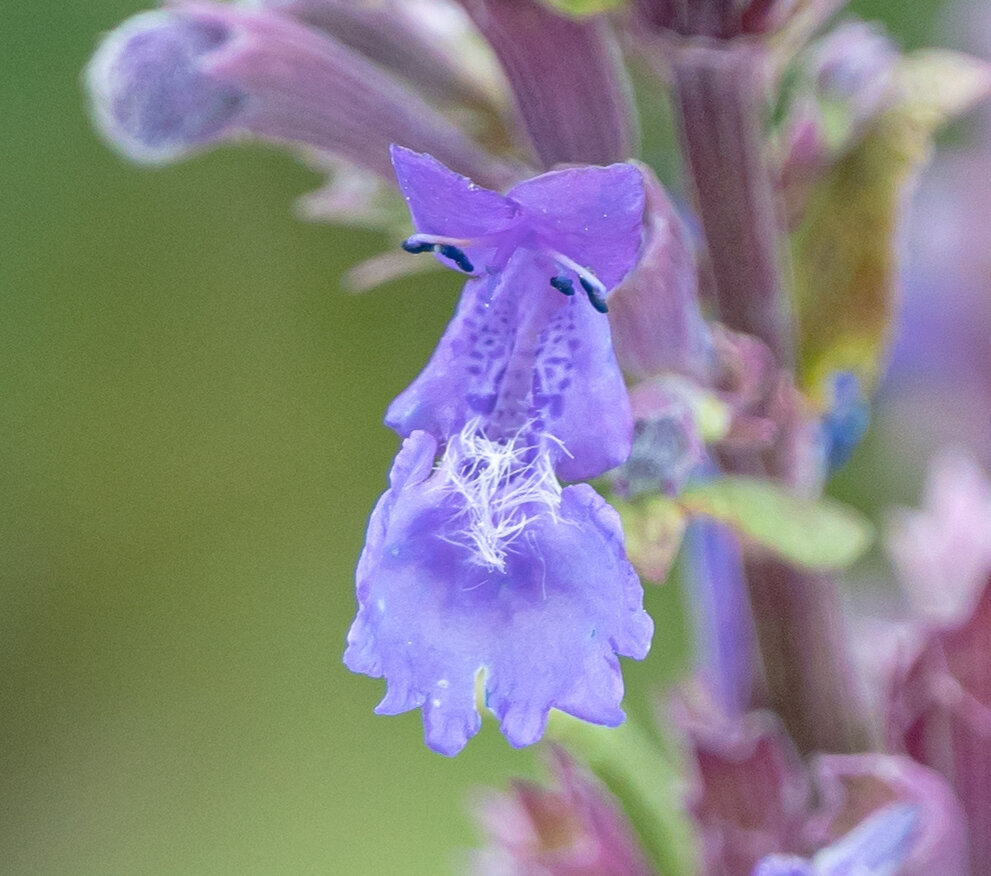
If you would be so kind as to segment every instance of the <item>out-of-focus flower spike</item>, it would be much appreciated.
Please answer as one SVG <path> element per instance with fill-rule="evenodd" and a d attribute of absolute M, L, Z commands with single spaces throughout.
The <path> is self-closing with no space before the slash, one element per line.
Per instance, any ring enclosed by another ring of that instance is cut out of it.
<path fill-rule="evenodd" d="M 459 63 L 464 54 L 454 40 L 464 41 L 470 35 L 470 25 L 464 12 L 456 3 L 437 0 L 410 2 L 355 0 L 256 0 L 257 4 L 293 17 L 330 35 L 396 75 L 407 79 L 425 94 L 440 101 L 485 104 L 491 100 L 490 90 L 477 74 L 475 64 Z"/>
<path fill-rule="evenodd" d="M 991 608 L 991 580 L 986 579 L 976 606 L 966 620 L 933 630 L 910 663 L 892 681 L 888 715 L 889 744 L 904 750 L 916 760 L 937 770 L 948 779 L 959 797 L 969 825 L 971 863 L 975 873 L 984 872 L 991 855 L 991 721 Z"/>
<path fill-rule="evenodd" d="M 871 753 L 856 755 L 823 755 L 814 760 L 813 771 L 821 807 L 807 822 L 804 833 L 807 845 L 820 850 L 812 859 L 816 876 L 847 876 L 861 873 L 882 876 L 967 876 L 967 844 L 964 814 L 947 781 L 935 771 L 904 756 Z"/>
<path fill-rule="evenodd" d="M 249 136 L 346 158 L 391 180 L 390 143 L 399 141 L 441 156 L 445 162 L 490 184 L 503 185 L 509 177 L 507 170 L 415 94 L 372 63 L 334 39 L 274 11 L 248 9 L 231 3 L 180 3 L 136 16 L 111 33 L 97 50 L 86 73 L 97 125 L 109 141 L 128 157 L 150 165 L 171 162 L 225 140 Z"/>
<path fill-rule="evenodd" d="M 580 21 L 557 14 L 536 0 L 460 0 L 496 54 L 512 87 L 516 104 L 537 156 L 547 168 L 559 163 L 607 164 L 631 158 L 637 139 L 637 125 L 630 90 L 619 62 L 618 50 L 607 22 L 601 17 Z"/>
<path fill-rule="evenodd" d="M 659 181 L 649 167 L 638 165 L 644 177 L 646 195 L 642 249 L 637 265 L 610 297 L 610 321 L 617 358 L 623 371 L 632 378 L 645 379 L 666 372 L 675 372 L 706 382 L 712 377 L 715 357 L 712 336 L 702 316 L 698 296 L 698 268 L 682 223 Z"/>
<path fill-rule="evenodd" d="M 474 856 L 471 872 L 481 876 L 516 876 L 539 873 L 543 876 L 651 876 L 654 872 L 646 861 L 629 824 L 610 793 L 596 780 L 584 772 L 560 749 L 555 749 L 549 765 L 558 787 L 552 790 L 530 782 L 516 782 L 510 794 L 490 794 L 478 804 L 476 815 L 489 844 Z"/>

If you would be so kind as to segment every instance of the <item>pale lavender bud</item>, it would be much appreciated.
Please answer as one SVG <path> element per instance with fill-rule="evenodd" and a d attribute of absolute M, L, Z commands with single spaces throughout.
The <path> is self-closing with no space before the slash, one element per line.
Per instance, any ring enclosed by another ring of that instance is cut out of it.
<path fill-rule="evenodd" d="M 454 167 L 488 183 L 501 184 L 507 180 L 505 170 L 415 94 L 366 59 L 334 39 L 275 12 L 207 2 L 182 3 L 135 17 L 110 34 L 98 49 L 86 73 L 97 125 L 108 140 L 127 156 L 139 162 L 157 164 L 173 161 L 222 141 L 246 135 L 277 143 L 295 145 L 346 158 L 391 180 L 390 144 L 397 141 L 435 154 Z"/>
<path fill-rule="evenodd" d="M 713 340 L 701 312 L 698 296 L 698 271 L 694 254 L 685 229 L 662 186 L 650 169 L 642 165 L 646 197 L 641 253 L 637 265 L 614 292 L 610 304 L 610 321 L 616 355 L 624 372 L 633 378 L 644 379 L 666 372 L 676 372 L 704 381 L 711 380 L 714 367 Z"/>
<path fill-rule="evenodd" d="M 605 19 L 597 18 L 581 21 L 555 13 L 536 0 L 460 0 L 496 54 L 513 91 L 518 110 L 539 159 L 548 167 L 558 163 L 608 164 L 630 158 L 636 142 L 636 118 L 628 85 L 613 36 Z"/>
<path fill-rule="evenodd" d="M 817 93 L 823 98 L 849 103 L 858 118 L 867 118 L 882 109 L 890 95 L 894 69 L 900 57 L 897 49 L 880 27 L 856 20 L 845 22 L 836 28 L 815 47 L 812 54 L 811 73 Z"/>
<path fill-rule="evenodd" d="M 480 876 L 650 876 L 653 872 L 647 863 L 630 826 L 615 801 L 601 784 L 578 768 L 562 751 L 556 750 L 550 766 L 559 786 L 553 791 L 529 782 L 516 782 L 511 793 L 490 796 L 477 808 L 477 818 L 487 836 L 488 847 L 476 854 L 472 871 Z"/>

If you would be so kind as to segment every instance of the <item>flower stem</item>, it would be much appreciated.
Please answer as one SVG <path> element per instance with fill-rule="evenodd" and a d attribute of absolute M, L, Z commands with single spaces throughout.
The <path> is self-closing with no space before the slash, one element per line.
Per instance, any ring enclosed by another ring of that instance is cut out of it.
<path fill-rule="evenodd" d="M 759 42 L 696 40 L 685 41 L 675 50 L 674 77 L 684 146 L 692 176 L 713 279 L 715 303 L 719 319 L 731 329 L 756 336 L 770 348 L 782 368 L 792 368 L 794 359 L 791 318 L 781 272 L 782 233 L 762 128 L 766 103 L 766 54 Z M 807 573 L 768 556 L 745 559 L 745 575 L 756 624 L 769 705 L 780 714 L 799 748 L 806 751 L 854 752 L 870 747 L 871 737 L 850 660 L 836 579 L 828 575 Z M 790 480 L 790 430 L 785 429 L 779 445 L 762 460 L 755 454 L 737 454 L 728 462 L 734 471 Z"/>

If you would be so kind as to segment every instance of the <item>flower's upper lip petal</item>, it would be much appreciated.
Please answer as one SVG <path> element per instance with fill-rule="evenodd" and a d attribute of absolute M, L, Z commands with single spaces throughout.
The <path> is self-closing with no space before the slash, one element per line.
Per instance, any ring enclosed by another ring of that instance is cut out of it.
<path fill-rule="evenodd" d="M 451 170 L 428 154 L 416 152 L 394 144 L 391 148 L 392 160 L 399 186 L 407 202 L 417 231 L 454 238 L 473 238 L 494 233 L 510 226 L 519 214 L 519 209 L 511 200 L 496 192 L 477 185 L 468 178 Z"/>
<path fill-rule="evenodd" d="M 544 244 L 592 270 L 608 290 L 617 285 L 634 265 L 640 248 L 641 230 L 645 199 L 643 177 L 634 165 L 615 164 L 607 167 L 579 167 L 550 172 L 518 184 L 506 195 L 521 206 L 537 229 Z"/>

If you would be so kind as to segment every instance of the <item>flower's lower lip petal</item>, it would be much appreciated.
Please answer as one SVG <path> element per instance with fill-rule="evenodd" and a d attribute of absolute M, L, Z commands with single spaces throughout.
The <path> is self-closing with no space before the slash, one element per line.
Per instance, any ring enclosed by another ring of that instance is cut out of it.
<path fill-rule="evenodd" d="M 474 703 L 475 675 L 484 666 L 487 702 L 500 719 L 512 745 L 529 745 L 542 735 L 550 708 L 561 708 L 592 721 L 613 725 L 623 719 L 619 704 L 623 692 L 616 654 L 643 653 L 649 641 L 650 623 L 642 609 L 642 591 L 626 558 L 604 501 L 586 486 L 565 488 L 557 514 L 532 509 L 524 531 L 507 555 L 504 573 L 478 566 L 464 540 L 465 519 L 457 496 L 446 491 L 442 480 L 452 470 L 441 467 L 424 483 L 405 482 L 380 502 L 383 518 L 381 536 L 365 550 L 359 583 L 359 614 L 352 628 L 350 653 L 364 655 L 348 665 L 374 668 L 385 677 L 390 690 L 377 711 L 395 712 L 423 705 L 427 745 L 447 755 L 456 752 L 479 727 Z"/>

